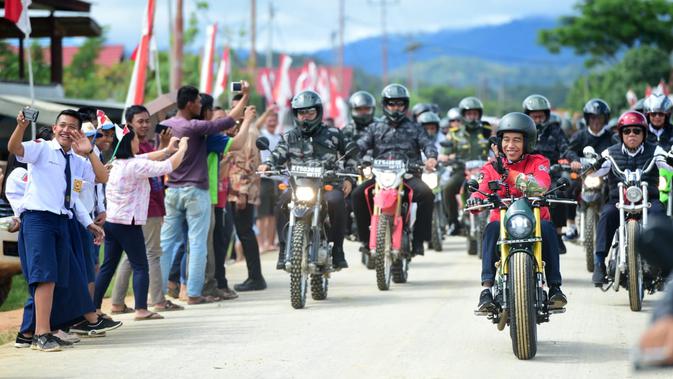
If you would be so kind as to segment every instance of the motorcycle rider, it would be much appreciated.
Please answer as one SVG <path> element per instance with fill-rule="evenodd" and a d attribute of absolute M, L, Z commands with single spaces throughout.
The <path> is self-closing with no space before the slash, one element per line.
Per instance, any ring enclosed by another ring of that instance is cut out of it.
<path fill-rule="evenodd" d="M 564 133 L 557 122 L 553 122 L 550 118 L 551 110 L 551 104 L 547 98 L 538 94 L 533 94 L 524 99 L 522 106 L 525 114 L 529 115 L 535 123 L 537 130 L 537 138 L 536 153 L 541 154 L 549 160 L 550 165 L 557 164 L 562 155 L 568 149 L 568 141 Z M 568 214 L 572 212 L 566 204 L 552 205 L 552 220 L 556 228 L 560 254 L 566 254 L 566 248 L 562 238 L 562 228 L 566 223 Z M 557 177 L 552 177 L 552 181 L 556 181 Z"/>
<path fill-rule="evenodd" d="M 311 161 L 329 162 L 334 163 L 346 154 L 346 145 L 344 137 L 339 129 L 327 127 L 323 120 L 323 107 L 321 97 L 314 91 L 307 90 L 299 93 L 292 100 L 291 105 L 294 122 L 296 127 L 284 133 L 277 145 L 266 162 L 259 166 L 258 171 L 266 171 L 271 167 L 276 167 L 284 165 L 301 164 Z M 333 244 L 332 255 L 334 268 L 340 269 L 348 267 L 343 250 L 343 242 L 345 230 L 346 210 L 344 197 L 352 191 L 352 183 L 349 178 L 339 185 L 334 185 L 333 191 L 326 191 L 322 194 L 327 204 L 330 223 L 329 239 Z M 285 266 L 286 225 L 289 220 L 289 211 L 287 206 L 292 197 L 289 190 L 281 194 L 275 209 L 280 247 L 277 269 L 282 270 Z M 356 164 L 351 158 L 344 165 L 348 168 L 353 168 Z"/>
<path fill-rule="evenodd" d="M 635 111 L 627 111 L 620 116 L 616 127 L 621 141 L 606 149 L 622 170 L 627 169 L 634 170 L 641 169 L 657 154 L 666 154 L 662 148 L 646 140 L 648 127 L 647 118 L 642 114 Z M 606 160 L 600 168 L 590 175 L 599 176 L 608 175 L 609 196 L 601 211 L 597 229 L 594 272 L 592 276 L 592 281 L 598 288 L 607 282 L 605 261 L 615 232 L 619 226 L 619 210 L 614 205 L 619 202 L 618 184 L 621 180 L 611 171 L 611 162 Z M 648 212 L 650 216 L 662 215 L 666 212 L 663 205 L 659 200 L 659 193 L 658 188 L 659 174 L 657 170 L 653 170 L 643 174 L 642 179 L 648 183 L 648 199 L 651 204 Z M 657 158 L 657 167 L 672 170 L 664 158 Z"/>
<path fill-rule="evenodd" d="M 412 117 L 412 121 L 418 123 L 418 117 L 422 114 L 426 112 L 433 112 L 437 113 L 438 112 L 438 108 L 439 107 L 434 104 L 426 103 L 418 103 L 413 106 L 411 111 Z"/>
<path fill-rule="evenodd" d="M 670 150 L 673 140 L 673 128 L 670 123 L 671 110 L 673 109 L 673 103 L 666 95 L 658 93 L 659 94 L 653 94 L 646 98 L 644 105 L 644 111 L 649 124 L 647 136 L 647 141 L 659 145 L 666 151 Z"/>
<path fill-rule="evenodd" d="M 500 156 L 483 167 L 478 181 L 480 191 L 490 193 L 488 186 L 489 181 L 502 180 L 508 184 L 511 195 L 515 197 L 526 195 L 537 195 L 543 193 L 550 187 L 549 160 L 541 154 L 534 153 L 537 139 L 537 129 L 534 121 L 528 116 L 519 112 L 513 112 L 504 116 L 499 123 L 496 136 Z M 567 300 L 561 289 L 562 281 L 559 264 L 558 240 L 555 235 L 554 225 L 550 221 L 550 210 L 544 206 L 540 211 L 542 234 L 542 251 L 549 294 L 549 306 L 553 309 L 563 308 L 567 304 Z M 498 253 L 496 248 L 500 230 L 500 211 L 494 208 L 490 215 L 490 221 L 484 231 L 481 283 L 484 288 L 480 294 L 478 307 L 479 311 L 492 311 L 496 306 L 490 289 L 494 284 L 496 270 L 495 265 Z M 468 200 L 467 207 L 481 205 L 486 197 L 475 191 Z M 505 185 L 497 193 L 502 197 L 506 196 Z"/>
<path fill-rule="evenodd" d="M 563 156 L 571 162 L 570 165 L 572 170 L 579 171 L 583 168 L 580 160 L 583 155 L 583 148 L 590 145 L 599 154 L 606 149 L 619 141 L 618 137 L 609 131 L 606 126 L 610 118 L 611 111 L 609 105 L 602 99 L 595 98 L 588 101 L 583 108 L 583 119 L 588 127 L 577 132 L 570 140 L 567 150 Z M 567 240 L 575 239 L 578 235 L 577 229 L 574 224 L 573 219 L 565 236 Z"/>
<path fill-rule="evenodd" d="M 458 115 L 453 107 L 447 114 L 452 124 L 446 137 L 451 146 L 442 149 L 439 159 L 443 161 L 455 160 L 454 169 L 445 189 L 443 195 L 447 202 L 448 220 L 452 236 L 458 234 L 460 227 L 458 220 L 458 204 L 457 197 L 465 181 L 465 162 L 471 160 L 487 160 L 490 146 L 488 139 L 492 132 L 491 125 L 481 120 L 483 113 L 483 104 L 477 97 L 466 97 L 459 102 Z"/>
<path fill-rule="evenodd" d="M 376 108 L 376 101 L 373 95 L 366 91 L 357 91 L 350 97 L 348 102 L 352 120 L 343 127 L 342 132 L 347 143 L 350 142 L 356 142 L 367 127 L 373 122 Z"/>
<path fill-rule="evenodd" d="M 370 151 L 372 159 L 387 159 L 395 155 L 404 157 L 409 163 L 422 164 L 421 151 L 426 155 L 425 168 L 431 171 L 436 167 L 438 154 L 433 142 L 421 127 L 409 119 L 406 114 L 409 106 L 409 92 L 405 87 L 399 84 L 390 84 L 383 89 L 381 97 L 384 117 L 374 123 L 366 130 L 358 141 L 358 146 L 362 157 Z M 404 180 L 405 184 L 413 191 L 412 201 L 418 204 L 413 234 L 412 255 L 424 255 L 424 241 L 430 241 L 434 195 L 427 185 L 416 174 L 412 178 Z M 371 210 L 372 198 L 366 199 L 365 190 L 375 185 L 375 179 L 370 179 L 358 186 L 353 192 L 353 202 L 360 240 L 364 242 L 362 250 L 368 250 L 371 216 Z"/>
<path fill-rule="evenodd" d="M 435 145 L 438 152 L 440 148 L 440 141 L 443 139 L 439 131 L 439 125 L 441 121 L 439 117 L 436 113 L 432 112 L 425 112 L 418 116 L 417 122 L 421 125 Z"/>

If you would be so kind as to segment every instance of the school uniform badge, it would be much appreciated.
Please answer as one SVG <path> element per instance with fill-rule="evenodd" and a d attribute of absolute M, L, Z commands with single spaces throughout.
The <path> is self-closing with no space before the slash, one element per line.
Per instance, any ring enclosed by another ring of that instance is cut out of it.
<path fill-rule="evenodd" d="M 73 184 L 73 191 L 77 193 L 80 193 L 82 189 L 83 185 L 83 181 L 80 179 L 74 179 Z"/>

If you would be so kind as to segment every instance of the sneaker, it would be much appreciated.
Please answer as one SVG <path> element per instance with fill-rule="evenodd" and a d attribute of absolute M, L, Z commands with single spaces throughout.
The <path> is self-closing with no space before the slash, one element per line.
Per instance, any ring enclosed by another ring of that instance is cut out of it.
<path fill-rule="evenodd" d="M 239 292 L 254 291 L 265 290 L 267 287 L 265 280 L 263 278 L 257 280 L 247 279 L 242 283 L 235 285 L 234 289 Z"/>
<path fill-rule="evenodd" d="M 487 289 L 482 290 L 479 297 L 478 310 L 480 312 L 493 312 L 497 309 L 493 298 L 492 293 L 490 288 L 485 288 Z"/>
<path fill-rule="evenodd" d="M 561 309 L 565 307 L 567 303 L 567 299 L 561 290 L 559 286 L 550 286 L 549 291 L 549 309 L 555 310 L 556 309 Z"/>
<path fill-rule="evenodd" d="M 569 226 L 566 232 L 563 236 L 564 241 L 571 241 L 576 240 L 579 236 L 578 230 L 576 226 Z"/>
<path fill-rule="evenodd" d="M 46 352 L 54 352 L 61 351 L 62 347 L 56 338 L 50 333 L 46 333 L 38 336 L 33 336 L 31 345 L 31 349 Z"/>
<path fill-rule="evenodd" d="M 19 332 L 17 335 L 14 346 L 16 347 L 14 348 L 27 348 L 31 347 L 33 339 L 31 335 L 31 337 L 29 337 Z"/>
<path fill-rule="evenodd" d="M 67 341 L 64 340 L 55 335 L 53 335 L 54 340 L 60 344 L 61 348 L 72 348 L 74 347 L 74 343 Z"/>
<path fill-rule="evenodd" d="M 566 246 L 565 245 L 561 234 L 557 234 L 559 251 L 559 254 L 566 254 L 567 250 Z"/>
<path fill-rule="evenodd" d="M 594 271 L 592 275 L 592 281 L 596 287 L 602 287 L 604 283 L 605 284 L 607 283 L 606 272 L 606 267 L 604 262 L 597 262 L 594 267 Z"/>
<path fill-rule="evenodd" d="M 103 318 L 99 317 L 97 322 L 93 324 L 90 324 L 86 321 L 80 323 L 70 328 L 70 332 L 80 335 L 91 337 L 95 337 L 104 336 L 106 332 L 116 329 L 122 325 L 122 321 L 116 321 Z"/>
<path fill-rule="evenodd" d="M 80 338 L 76 335 L 72 333 L 68 333 L 62 330 L 58 330 L 53 336 L 57 337 L 62 340 L 68 342 L 75 344 L 80 342 Z"/>

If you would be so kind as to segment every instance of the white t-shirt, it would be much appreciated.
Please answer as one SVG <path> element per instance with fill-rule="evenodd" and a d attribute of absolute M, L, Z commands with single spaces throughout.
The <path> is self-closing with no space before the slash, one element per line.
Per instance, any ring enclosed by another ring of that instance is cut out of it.
<path fill-rule="evenodd" d="M 280 134 L 276 134 L 270 133 L 265 127 L 261 129 L 261 136 L 266 137 L 269 141 L 269 150 L 260 151 L 261 157 L 261 162 L 265 162 L 270 156 L 272 151 L 275 149 L 281 138 Z"/>

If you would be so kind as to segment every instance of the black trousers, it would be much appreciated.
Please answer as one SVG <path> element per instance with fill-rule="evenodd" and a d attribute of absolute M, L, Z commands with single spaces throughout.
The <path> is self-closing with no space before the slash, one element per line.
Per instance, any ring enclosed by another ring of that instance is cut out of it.
<path fill-rule="evenodd" d="M 465 180 L 464 166 L 458 166 L 452 174 L 446 186 L 443 190 L 443 192 L 445 207 L 448 217 L 449 224 L 454 224 L 458 222 L 458 206 L 457 195 L 459 194 Z"/>
<path fill-rule="evenodd" d="M 430 240 L 431 236 L 432 214 L 433 210 L 434 196 L 429 187 L 419 178 L 414 177 L 405 181 L 405 185 L 409 187 L 413 191 L 412 202 L 416 202 L 418 205 L 413 233 L 413 240 L 417 243 Z M 370 179 L 354 189 L 352 195 L 354 209 L 360 240 L 368 244 L 370 232 L 371 214 L 373 202 L 373 194 L 369 191 L 369 200 L 365 195 L 365 190 L 375 185 L 374 179 Z"/>
<path fill-rule="evenodd" d="M 242 209 L 237 209 L 236 203 L 230 202 L 228 207 L 231 211 L 237 236 L 242 245 L 248 272 L 248 279 L 253 280 L 259 280 L 264 279 L 262 275 L 259 249 L 256 237 L 253 229 L 255 205 L 248 204 Z"/>
<path fill-rule="evenodd" d="M 226 255 L 233 232 L 233 221 L 230 214 L 225 214 L 225 208 L 214 207 L 215 219 L 213 237 L 215 265 L 215 270 L 214 275 L 217 282 L 217 287 L 220 289 L 228 288 L 228 282 L 226 278 L 226 269 L 225 265 Z"/>
<path fill-rule="evenodd" d="M 327 204 L 327 209 L 330 221 L 330 230 L 328 231 L 329 241 L 333 243 L 333 249 L 343 250 L 343 243 L 345 232 L 345 225 L 347 216 L 346 211 L 346 206 L 343 192 L 335 188 L 333 191 L 324 191 L 322 195 Z M 289 221 L 289 210 L 287 206 L 291 199 L 291 191 L 287 190 L 280 195 L 275 211 L 277 223 L 276 225 L 280 243 L 285 246 L 287 236 L 287 225 Z"/>

